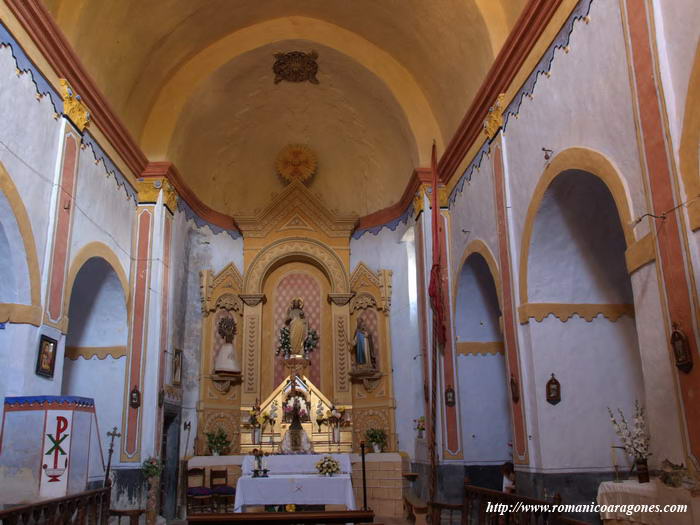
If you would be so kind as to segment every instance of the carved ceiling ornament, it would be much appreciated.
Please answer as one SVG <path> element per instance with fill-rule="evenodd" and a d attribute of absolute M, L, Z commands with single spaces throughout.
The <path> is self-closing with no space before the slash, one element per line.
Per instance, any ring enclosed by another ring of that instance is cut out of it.
<path fill-rule="evenodd" d="M 309 53 L 295 51 L 284 53 L 278 53 L 274 54 L 275 61 L 273 65 L 273 71 L 275 75 L 274 83 L 277 84 L 284 80 L 285 81 L 298 83 L 308 81 L 314 84 L 320 84 L 316 76 L 318 72 L 318 53 L 313 50 Z"/>
<path fill-rule="evenodd" d="M 308 146 L 301 144 L 291 144 L 284 147 L 278 155 L 275 164 L 276 171 L 286 182 L 290 183 L 294 181 L 305 183 L 309 181 L 316 172 L 317 166 L 317 159 L 315 154 Z"/>

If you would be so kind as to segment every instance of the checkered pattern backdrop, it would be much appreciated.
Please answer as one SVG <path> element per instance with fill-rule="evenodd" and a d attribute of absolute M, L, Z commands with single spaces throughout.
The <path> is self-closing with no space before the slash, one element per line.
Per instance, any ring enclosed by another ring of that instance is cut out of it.
<path fill-rule="evenodd" d="M 378 334 L 378 324 L 377 313 L 374 308 L 367 308 L 362 311 L 359 317 L 363 322 L 366 329 L 371 336 L 374 349 L 375 357 L 377 361 L 377 368 L 381 369 L 380 348 L 379 349 L 380 342 Z"/>
<path fill-rule="evenodd" d="M 279 339 L 279 331 L 284 325 L 287 315 L 287 311 L 292 300 L 297 297 L 301 297 L 304 302 L 304 311 L 309 330 L 313 329 L 318 332 L 319 337 L 322 337 L 321 330 L 321 286 L 313 276 L 303 273 L 293 273 L 284 277 L 278 284 L 275 295 L 276 302 L 274 311 L 275 327 L 275 333 L 274 349 L 276 350 Z M 320 386 L 320 352 L 321 340 L 319 346 L 311 353 L 308 377 L 315 385 Z M 274 371 L 274 384 L 278 385 L 286 377 L 287 373 L 281 357 L 276 357 Z"/>

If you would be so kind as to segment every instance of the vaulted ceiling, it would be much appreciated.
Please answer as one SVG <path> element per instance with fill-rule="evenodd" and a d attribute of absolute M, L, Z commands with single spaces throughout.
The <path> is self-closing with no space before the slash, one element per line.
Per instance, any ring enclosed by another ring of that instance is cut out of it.
<path fill-rule="evenodd" d="M 121 0 L 117 2 L 97 2 L 93 0 L 45 0 L 45 4 L 117 114 L 151 160 L 170 160 L 200 199 L 216 210 L 233 216 L 262 207 L 284 184 L 274 171 L 275 156 L 289 143 L 306 143 L 318 154 L 319 170 L 309 186 L 333 208 L 345 213 L 367 214 L 397 202 L 414 167 L 429 165 L 430 146 L 434 138 L 442 148 L 453 134 L 526 0 Z M 317 51 L 319 84 L 282 82 L 275 85 L 272 68 L 275 52 Z"/>

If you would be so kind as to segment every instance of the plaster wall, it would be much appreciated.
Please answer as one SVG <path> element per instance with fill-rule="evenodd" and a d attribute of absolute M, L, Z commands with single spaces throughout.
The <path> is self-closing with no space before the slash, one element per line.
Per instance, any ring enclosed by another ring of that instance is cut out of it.
<path fill-rule="evenodd" d="M 133 227 L 136 207 L 134 200 L 128 198 L 124 188 L 117 185 L 113 176 L 106 173 L 103 163 L 96 164 L 91 148 L 80 149 L 77 183 L 70 252 L 71 262 L 84 246 L 93 242 L 101 242 L 110 248 L 119 259 L 124 275 L 128 276 L 131 268 Z"/>
<path fill-rule="evenodd" d="M 607 408 L 621 408 L 630 420 L 635 400 L 644 401 L 641 364 L 638 353 L 634 320 L 624 315 L 614 323 L 599 315 L 591 323 L 576 316 L 564 323 L 550 315 L 541 322 L 530 321 L 529 326 L 534 367 L 531 389 L 535 390 L 537 404 L 538 426 L 532 433 L 532 444 L 540 448 L 541 462 L 536 467 L 543 471 L 611 470 L 610 446 L 618 441 L 609 419 Z M 561 384 L 562 401 L 555 406 L 546 402 L 545 385 L 553 372 Z"/>
<path fill-rule="evenodd" d="M 63 121 L 54 119 L 54 109 L 48 97 L 36 99 L 36 89 L 30 74 L 24 73 L 18 76 L 16 72 L 16 66 L 10 47 L 0 47 L 0 119 L 3 123 L 0 127 L 0 160 L 12 179 L 28 213 L 34 237 L 40 272 L 44 270 L 45 249 L 47 244 L 51 201 L 59 135 Z"/>
<path fill-rule="evenodd" d="M 72 290 L 69 311 L 69 328 L 66 344 L 70 347 L 101 347 L 126 346 L 128 334 L 126 300 L 121 283 L 109 264 L 101 258 L 93 258 L 88 260 L 78 273 Z"/>
<path fill-rule="evenodd" d="M 36 395 L 60 395 L 63 369 L 64 339 L 57 330 L 47 327 L 43 327 L 39 330 L 34 326 L 26 324 L 6 324 L 4 329 L 0 330 L 0 377 L 0 399 L 9 396 Z M 39 338 L 41 333 L 58 340 L 55 370 L 53 378 L 48 378 L 36 375 L 35 371 L 39 344 Z M 0 411 L 4 410 L 0 405 Z"/>
<path fill-rule="evenodd" d="M 512 459 L 510 445 L 512 432 L 509 411 L 510 398 L 506 386 L 505 358 L 501 353 L 496 355 L 458 355 L 457 361 L 462 431 L 462 440 L 465 464 L 501 464 Z"/>
<path fill-rule="evenodd" d="M 700 42 L 700 10 L 695 0 L 653 0 L 653 13 L 657 40 L 659 62 L 671 133 L 676 152 L 680 142 L 690 77 Z"/>
<path fill-rule="evenodd" d="M 242 273 L 243 269 L 243 238 L 234 239 L 226 233 L 214 234 L 208 226 L 198 227 L 181 212 L 177 212 L 173 220 L 172 259 L 172 268 L 173 284 L 171 296 L 173 301 L 172 334 L 173 348 L 183 349 L 182 388 L 182 423 L 189 421 L 192 425 L 190 432 L 182 430 L 180 441 L 180 455 L 190 455 L 194 454 L 194 439 L 197 434 L 197 416 L 196 409 L 199 398 L 199 380 L 201 341 L 201 300 L 199 271 L 210 269 L 216 274 L 232 261 Z"/>
<path fill-rule="evenodd" d="M 489 354 L 478 354 L 458 355 L 457 363 L 464 460 L 465 464 L 498 464 L 511 459 L 511 422 L 509 412 L 509 399 L 506 380 L 505 359 L 503 353 Z M 502 341 L 499 323 L 500 313 L 495 285 L 486 262 L 480 255 L 471 255 L 466 261 L 459 274 L 455 313 L 455 334 L 457 342 L 489 342 Z"/>
<path fill-rule="evenodd" d="M 473 173 L 471 180 L 465 183 L 462 192 L 458 194 L 453 205 L 450 210 L 451 215 L 450 241 L 452 257 L 450 261 L 453 275 L 458 277 L 463 261 L 464 253 L 469 243 L 475 240 L 483 241 L 498 262 L 498 240 L 496 220 L 494 195 L 493 166 L 490 157 L 484 157 L 478 170 Z"/>
<path fill-rule="evenodd" d="M 594 150 L 606 156 L 616 168 L 625 186 L 633 219 L 647 211 L 638 150 L 621 17 L 618 2 L 593 1 L 590 13 L 591 23 L 576 22 L 570 41 L 569 52 L 559 49 L 555 52 L 550 78 L 540 74 L 532 99 L 524 97 L 518 117 L 509 119 L 504 135 L 506 144 L 505 153 L 509 181 L 509 203 L 512 218 L 511 231 L 515 241 L 512 257 L 517 266 L 526 214 L 536 185 L 547 164 L 541 148 L 546 147 L 557 153 L 572 147 L 582 147 Z M 643 222 L 634 228 L 637 239 L 647 233 L 647 224 Z"/>
<path fill-rule="evenodd" d="M 0 191 L 0 268 L 3 268 L 3 277 L 0 281 L 0 303 L 31 304 L 31 295 L 29 270 L 22 237 L 14 213 L 6 196 Z"/>
<path fill-rule="evenodd" d="M 392 270 L 392 306 L 390 314 L 393 383 L 396 406 L 395 414 L 398 449 L 414 456 L 416 437 L 413 420 L 422 416 L 424 403 L 422 395 L 423 388 L 422 365 L 420 350 L 416 299 L 411 298 L 411 290 L 415 290 L 415 262 L 409 262 L 409 251 L 415 253 L 412 241 L 401 242 L 410 224 L 401 223 L 394 231 L 383 229 L 376 235 L 368 233 L 359 238 L 351 240 L 350 266 L 352 270 L 362 261 L 373 271 L 384 269 Z"/>
<path fill-rule="evenodd" d="M 107 356 L 104 360 L 94 357 L 90 359 L 79 358 L 75 360 L 66 360 L 62 384 L 61 395 L 89 397 L 94 399 L 102 455 L 106 464 L 110 439 L 105 435 L 115 427 L 121 432 L 122 426 L 122 405 L 124 397 L 126 366 L 126 357 L 121 357 L 117 359 Z M 117 447 L 119 443 L 117 439 L 115 443 L 115 453 L 112 459 L 112 465 L 118 468 L 121 464 Z"/>

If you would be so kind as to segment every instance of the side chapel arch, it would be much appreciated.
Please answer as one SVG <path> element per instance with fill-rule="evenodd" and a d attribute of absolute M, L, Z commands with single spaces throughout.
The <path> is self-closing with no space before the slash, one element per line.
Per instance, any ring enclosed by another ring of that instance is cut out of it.
<path fill-rule="evenodd" d="M 0 322 L 27 323 L 37 326 L 41 325 L 41 289 L 38 260 L 35 241 L 29 216 L 22 200 L 12 179 L 2 163 L 0 163 L 0 190 L 9 205 L 9 210 L 16 225 L 16 232 L 21 238 L 26 266 L 21 270 L 27 273 L 17 277 L 22 278 L 28 277 L 29 288 L 28 293 L 29 304 L 5 303 L 0 303 Z M 4 225 L 4 220 L 0 215 L 0 230 Z M 12 246 L 7 247 L 12 250 Z"/>
<path fill-rule="evenodd" d="M 533 193 L 527 212 L 522 235 L 519 266 L 519 294 L 521 306 L 528 303 L 528 269 L 531 240 L 537 214 L 540 209 L 545 193 L 557 176 L 568 170 L 577 170 L 589 173 L 599 178 L 607 187 L 611 194 L 616 206 L 626 245 L 628 248 L 634 244 L 636 240 L 632 225 L 632 210 L 630 205 L 631 201 L 626 183 L 610 160 L 601 153 L 587 148 L 574 147 L 565 150 L 556 155 L 545 169 Z"/>

